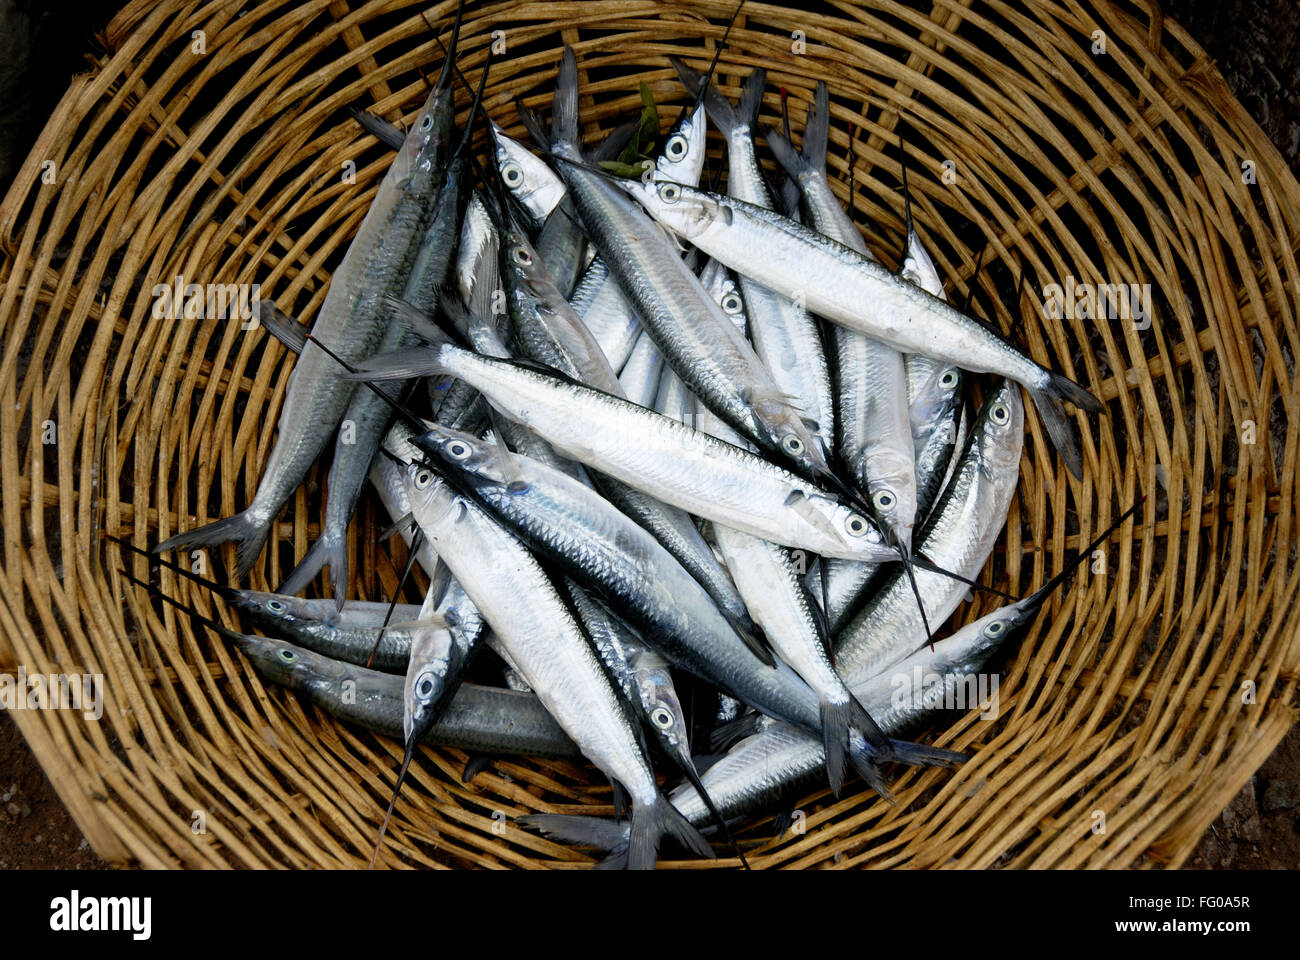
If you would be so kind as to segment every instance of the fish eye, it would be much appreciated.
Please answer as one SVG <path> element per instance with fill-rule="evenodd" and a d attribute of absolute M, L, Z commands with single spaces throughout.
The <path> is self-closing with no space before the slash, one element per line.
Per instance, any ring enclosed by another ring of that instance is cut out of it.
<path fill-rule="evenodd" d="M 1006 623 L 1002 620 L 995 620 L 988 624 L 984 629 L 984 634 L 989 637 L 996 637 L 1001 635 L 1006 629 Z"/>
<path fill-rule="evenodd" d="M 434 676 L 432 672 L 425 672 L 418 678 L 413 691 L 420 700 L 427 700 L 432 696 L 435 686 Z"/>
<path fill-rule="evenodd" d="M 891 509 L 896 504 L 896 498 L 889 490 L 880 490 L 873 496 L 872 501 L 873 505 L 878 509 L 883 511 Z"/>
<path fill-rule="evenodd" d="M 414 482 L 417 489 L 422 490 L 426 489 L 431 483 L 433 479 L 433 473 L 426 469 L 422 469 L 416 474 Z"/>
<path fill-rule="evenodd" d="M 990 417 L 995 424 L 1002 425 L 1006 424 L 1010 418 L 1010 412 L 1007 406 L 1003 403 L 998 403 L 990 410 Z"/>
<path fill-rule="evenodd" d="M 851 536 L 858 537 L 862 537 L 866 535 L 870 529 L 868 521 L 862 516 L 858 514 L 850 514 L 845 521 L 845 529 Z"/>
<path fill-rule="evenodd" d="M 679 134 L 670 138 L 665 147 L 665 154 L 670 161 L 680 161 L 686 154 L 688 150 L 688 144 L 684 137 Z"/>
<path fill-rule="evenodd" d="M 515 188 L 522 184 L 524 177 L 522 169 L 516 162 L 511 161 L 502 166 L 502 177 L 508 188 Z"/>
<path fill-rule="evenodd" d="M 672 727 L 674 723 L 674 719 L 672 713 L 666 708 L 661 706 L 656 708 L 651 714 L 651 719 L 655 726 L 662 730 L 666 730 Z"/>
<path fill-rule="evenodd" d="M 468 458 L 472 454 L 472 449 L 468 443 L 460 440 L 453 440 L 446 445 L 446 452 L 453 460 L 462 461 Z"/>
<path fill-rule="evenodd" d="M 736 293 L 729 293 L 722 299 L 721 306 L 725 313 L 732 315 L 740 313 L 743 306 L 741 299 Z"/>
<path fill-rule="evenodd" d="M 286 648 L 281 648 L 278 653 L 279 659 L 286 664 L 291 664 L 295 662 L 298 656 L 291 650 Z"/>
<path fill-rule="evenodd" d="M 803 453 L 805 449 L 805 445 L 799 437 L 792 435 L 788 435 L 782 440 L 781 445 L 783 450 L 792 455 L 797 456 Z"/>
<path fill-rule="evenodd" d="M 433 123 L 433 114 L 425 114 L 422 118 L 420 124 L 421 131 L 430 129 Z"/>
<path fill-rule="evenodd" d="M 664 183 L 659 190 L 660 197 L 664 202 L 669 204 L 674 203 L 680 198 L 681 192 L 680 186 L 674 183 Z"/>
<path fill-rule="evenodd" d="M 282 612 L 286 609 L 286 605 L 282 601 L 275 599 L 267 600 L 266 608 L 273 613 L 278 613 Z"/>
<path fill-rule="evenodd" d="M 532 264 L 533 258 L 529 251 L 521 245 L 514 248 L 511 255 L 513 262 L 522 266 L 526 266 Z"/>
<path fill-rule="evenodd" d="M 957 380 L 957 373 L 953 370 L 949 369 L 944 372 L 940 378 L 939 382 L 940 386 L 946 389 L 950 389 L 956 386 Z"/>

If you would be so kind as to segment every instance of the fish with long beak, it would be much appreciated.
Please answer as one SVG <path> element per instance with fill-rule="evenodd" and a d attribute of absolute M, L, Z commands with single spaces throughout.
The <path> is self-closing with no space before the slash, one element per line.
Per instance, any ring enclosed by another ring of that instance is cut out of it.
<path fill-rule="evenodd" d="M 406 672 L 412 641 L 411 632 L 401 624 L 414 619 L 419 607 L 402 606 L 393 612 L 401 622 L 385 632 L 377 648 L 381 625 L 389 608 L 387 603 L 349 604 L 340 612 L 331 600 L 311 600 L 280 594 L 233 588 L 194 573 L 184 566 L 155 555 L 120 538 L 108 537 L 124 548 L 146 556 L 153 562 L 213 592 L 240 615 L 241 620 L 256 628 L 327 657 L 359 665 L 369 665 L 380 671 L 399 674 Z"/>

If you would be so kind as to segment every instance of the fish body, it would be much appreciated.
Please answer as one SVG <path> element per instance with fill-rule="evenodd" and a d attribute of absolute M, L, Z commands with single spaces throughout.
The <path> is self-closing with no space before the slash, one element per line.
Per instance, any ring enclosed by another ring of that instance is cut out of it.
<path fill-rule="evenodd" d="M 1073 475 L 1082 476 L 1082 456 L 1077 437 L 1064 412 L 1065 399 L 1089 411 L 1101 410 L 1100 402 L 1078 384 L 1037 364 L 995 331 L 838 241 L 811 230 L 771 210 L 677 184 L 648 184 L 620 179 L 617 183 L 667 228 L 736 271 L 757 278 L 772 289 L 796 299 L 803 298 L 812 312 L 890 344 L 902 352 L 920 353 L 974 372 L 996 374 L 1018 382 L 1029 391 L 1051 440 Z"/>
<path fill-rule="evenodd" d="M 413 465 L 408 472 L 408 493 L 419 525 L 509 654 L 515 666 L 557 722 L 578 745 L 586 757 L 627 792 L 632 808 L 630 867 L 652 868 L 661 835 L 671 834 L 703 855 L 712 854 L 707 845 L 675 812 L 659 790 L 630 710 L 546 572 L 526 548 L 474 502 L 458 495 L 426 468 Z"/>

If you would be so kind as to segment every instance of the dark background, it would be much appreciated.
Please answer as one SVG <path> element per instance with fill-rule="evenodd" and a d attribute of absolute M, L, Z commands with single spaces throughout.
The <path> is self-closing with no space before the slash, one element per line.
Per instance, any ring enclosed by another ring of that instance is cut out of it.
<path fill-rule="evenodd" d="M 1283 0 L 1163 0 L 1165 15 L 1181 23 L 1204 47 L 1240 101 L 1264 129 L 1294 171 L 1300 168 L 1300 3 Z M 118 4 L 69 1 L 0 0 L 0 191 L 5 191 L 72 76 L 91 67 L 86 55 L 101 50 L 94 35 L 105 26 Z M 1300 726 L 1296 726 L 1209 830 L 1187 866 L 1212 869 L 1300 868 Z M 12 720 L 0 710 L 0 868 L 104 868 L 60 802 Z"/>

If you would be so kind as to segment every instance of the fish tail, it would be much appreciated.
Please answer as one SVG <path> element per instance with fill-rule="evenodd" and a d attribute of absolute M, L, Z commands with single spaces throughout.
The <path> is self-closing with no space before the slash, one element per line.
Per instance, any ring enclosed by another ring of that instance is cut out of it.
<path fill-rule="evenodd" d="M 893 795 L 886 785 L 878 767 L 884 760 L 893 759 L 894 744 L 881 729 L 855 696 L 850 696 L 849 707 L 852 728 L 848 737 L 849 751 L 849 761 L 862 778 L 876 793 L 889 802 L 894 802 Z"/>
<path fill-rule="evenodd" d="M 1101 403 L 1090 393 L 1067 377 L 1048 371 L 1050 380 L 1047 386 L 1030 390 L 1030 394 L 1054 448 L 1060 453 L 1070 473 L 1077 479 L 1082 479 L 1082 455 L 1079 437 L 1065 410 L 1064 401 L 1068 400 L 1083 409 L 1094 412 L 1102 409 Z"/>
<path fill-rule="evenodd" d="M 665 836 L 671 836 L 689 850 L 701 857 L 714 858 L 713 850 L 695 827 L 691 825 L 663 794 L 659 792 L 654 803 L 650 805 L 634 803 L 631 819 L 627 868 L 634 870 L 654 869 L 660 840 Z"/>
<path fill-rule="evenodd" d="M 305 348 L 309 332 L 308 328 L 278 308 L 274 302 L 267 300 L 258 302 L 256 320 L 284 346 L 295 354 L 301 354 Z"/>
<path fill-rule="evenodd" d="M 276 592 L 287 595 L 296 595 L 305 589 L 323 569 L 328 568 L 333 582 L 336 604 L 340 610 L 343 606 L 348 577 L 348 559 L 346 540 L 333 534 L 323 534 L 312 545 L 299 563 L 289 574 Z"/>
<path fill-rule="evenodd" d="M 402 130 L 388 121 L 355 106 L 349 106 L 349 113 L 365 131 L 376 138 L 382 144 L 390 149 L 399 150 L 404 145 L 405 135 Z"/>
<path fill-rule="evenodd" d="M 760 67 L 752 71 L 743 83 L 741 96 L 736 109 L 736 115 L 742 123 L 748 124 L 752 130 L 755 126 L 762 104 L 766 81 L 766 70 Z"/>
<path fill-rule="evenodd" d="M 843 784 L 846 754 L 849 748 L 849 725 L 851 705 L 849 700 L 831 700 L 823 697 L 819 704 L 821 728 L 826 761 L 827 776 L 832 793 L 838 797 Z"/>
<path fill-rule="evenodd" d="M 888 802 L 894 803 L 895 799 L 885 782 L 879 768 L 879 764 L 883 758 L 875 748 L 861 739 L 856 738 L 851 742 L 848 754 L 849 762 L 871 789 Z"/>
<path fill-rule="evenodd" d="M 571 47 L 566 44 L 561 62 L 558 70 L 556 88 L 553 100 L 551 137 L 554 143 L 574 146 L 578 146 L 578 80 L 576 59 Z"/>
<path fill-rule="evenodd" d="M 786 172 L 792 180 L 796 180 L 801 176 L 809 172 L 809 167 L 806 161 L 783 134 L 774 130 L 768 130 L 765 135 L 768 146 L 780 165 Z"/>
<path fill-rule="evenodd" d="M 711 84 L 707 84 L 706 78 L 676 58 L 669 58 L 684 86 L 692 93 L 703 98 L 708 117 L 725 136 L 729 136 L 736 128 L 747 125 L 752 129 L 755 125 L 762 102 L 767 72 L 762 68 L 755 69 L 744 81 L 740 100 L 734 105 Z"/>
<path fill-rule="evenodd" d="M 242 577 L 253 566 L 269 535 L 271 525 L 255 518 L 249 509 L 228 517 L 191 530 L 176 534 L 156 546 L 152 551 L 156 553 L 185 548 L 215 546 L 228 542 L 236 542 L 237 574 Z"/>
<path fill-rule="evenodd" d="M 809 170 L 824 170 L 826 166 L 828 149 L 830 113 L 828 88 L 825 82 L 819 81 L 813 100 L 809 107 L 804 129 L 802 147 L 802 160 Z"/>

